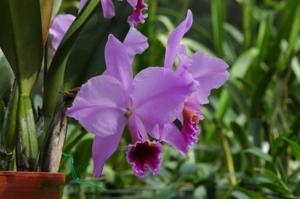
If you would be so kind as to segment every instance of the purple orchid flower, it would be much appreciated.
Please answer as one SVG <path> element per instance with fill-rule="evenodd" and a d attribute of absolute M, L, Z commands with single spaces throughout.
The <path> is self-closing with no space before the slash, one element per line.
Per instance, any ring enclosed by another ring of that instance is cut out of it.
<path fill-rule="evenodd" d="M 57 50 L 58 47 L 64 36 L 64 35 L 67 31 L 75 19 L 76 17 L 70 14 L 61 14 L 57 16 L 53 20 L 51 28 L 50 27 L 49 32 L 52 36 L 52 40 L 51 44 L 54 49 Z"/>
<path fill-rule="evenodd" d="M 189 9 L 185 20 L 178 26 L 174 30 L 170 35 L 167 43 L 164 66 L 166 68 L 171 69 L 177 56 L 179 57 L 179 61 L 177 65 L 175 73 L 185 79 L 189 77 L 198 82 L 198 87 L 195 92 L 186 98 L 182 111 L 178 118 L 182 125 L 181 131 L 172 123 L 161 126 L 156 126 L 156 134 L 152 134 L 153 137 L 159 140 L 165 141 L 174 147 L 183 154 L 187 153 L 189 147 L 197 142 L 200 131 L 198 126 L 200 120 L 204 119 L 201 113 L 200 105 L 209 103 L 208 98 L 212 89 L 218 88 L 228 79 L 229 73 L 225 70 L 229 67 L 223 60 L 206 54 L 202 52 L 197 52 L 190 57 L 187 55 L 185 46 L 180 44 L 181 41 L 186 32 L 191 28 L 193 20 L 192 19 L 192 13 Z"/>
<path fill-rule="evenodd" d="M 145 0 L 127 0 L 127 1 L 133 9 L 134 10 L 132 14 L 128 18 L 128 23 L 131 25 L 136 25 L 140 23 L 144 23 L 148 15 L 142 12 L 147 9 L 148 9 L 148 5 L 143 1 Z M 103 12 L 103 16 L 106 18 L 111 18 L 115 16 L 115 8 L 113 3 L 112 0 L 101 0 L 101 3 Z M 81 10 L 84 6 L 86 4 L 87 0 L 81 0 L 80 3 L 79 10 Z"/>
<path fill-rule="evenodd" d="M 128 33 L 123 43 L 122 43 L 112 35 L 109 35 L 105 50 L 106 70 L 103 75 L 97 76 L 91 79 L 82 86 L 73 103 L 72 107 L 68 109 L 68 115 L 74 118 L 89 131 L 96 135 L 93 145 L 94 175 L 99 176 L 101 175 L 105 161 L 112 155 L 117 148 L 121 138 L 122 133 L 126 124 L 128 124 L 132 141 L 127 150 L 127 160 L 133 166 L 133 170 L 137 176 L 142 177 L 146 176 L 150 169 L 155 175 L 158 171 L 162 160 L 160 156 L 162 151 L 160 143 L 156 141 L 151 141 L 147 135 L 156 125 L 160 126 L 167 123 L 171 123 L 182 110 L 185 98 L 195 91 L 195 81 L 189 78 L 184 79 L 169 69 L 158 67 L 150 67 L 140 72 L 133 78 L 132 69 L 132 64 L 134 56 L 141 53 L 148 47 L 147 38 L 132 27 Z"/>

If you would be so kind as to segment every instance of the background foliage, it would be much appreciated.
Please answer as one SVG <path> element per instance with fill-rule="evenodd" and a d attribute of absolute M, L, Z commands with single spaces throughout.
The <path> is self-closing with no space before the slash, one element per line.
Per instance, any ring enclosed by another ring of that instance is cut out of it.
<path fill-rule="evenodd" d="M 188 8 L 192 9 L 194 16 L 193 27 L 184 40 L 191 53 L 200 50 L 224 59 L 230 66 L 230 80 L 220 89 L 214 92 L 210 98 L 210 104 L 202 107 L 205 118 L 201 123 L 201 133 L 198 144 L 190 150 L 187 157 L 182 156 L 169 146 L 164 146 L 163 163 L 159 175 L 146 177 L 143 181 L 134 176 L 124 154 L 130 139 L 124 138 L 117 152 L 110 158 L 105 167 L 103 175 L 99 180 L 92 177 L 91 146 L 93 137 L 89 134 L 73 120 L 69 120 L 68 134 L 64 148 L 61 170 L 69 175 L 65 191 L 65 198 L 126 198 L 217 198 L 255 199 L 268 198 L 300 198 L 300 84 L 300 1 L 292 0 L 180 0 L 149 0 L 149 17 L 145 24 L 137 26 L 149 39 L 150 47 L 144 54 L 135 58 L 134 71 L 136 72 L 147 66 L 162 65 L 165 45 L 169 33 L 184 17 Z M 48 72 L 51 83 L 56 77 L 63 84 L 67 94 L 93 76 L 104 71 L 103 49 L 108 33 L 112 33 L 122 40 L 129 27 L 126 22 L 130 9 L 126 2 L 117 3 L 117 16 L 112 20 L 104 20 L 96 0 L 91 2 L 72 26 L 58 50 L 62 57 L 54 56 Z M 2 53 L 0 55 L 0 123 L 3 118 L 8 91 L 12 85 L 12 73 Z M 59 8 L 58 12 L 77 14 L 78 1 L 62 1 L 56 0 L 54 7 Z M 32 96 L 37 111 L 40 104 L 42 94 L 37 87 Z M 46 96 L 49 116 L 53 113 L 55 99 Z M 50 84 L 44 95 L 53 96 L 51 92 L 61 87 Z M 64 76 L 50 76 L 65 70 Z"/>

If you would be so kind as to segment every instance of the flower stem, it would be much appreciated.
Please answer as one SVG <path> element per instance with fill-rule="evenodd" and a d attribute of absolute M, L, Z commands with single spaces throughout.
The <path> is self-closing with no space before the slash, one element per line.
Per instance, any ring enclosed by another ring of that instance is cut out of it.
<path fill-rule="evenodd" d="M 237 180 L 235 176 L 234 177 L 235 172 L 233 160 L 229 145 L 223 130 L 220 128 L 219 128 L 221 143 L 224 151 L 226 164 L 227 169 L 230 175 L 229 178 L 229 183 L 233 186 L 235 186 L 237 184 Z"/>

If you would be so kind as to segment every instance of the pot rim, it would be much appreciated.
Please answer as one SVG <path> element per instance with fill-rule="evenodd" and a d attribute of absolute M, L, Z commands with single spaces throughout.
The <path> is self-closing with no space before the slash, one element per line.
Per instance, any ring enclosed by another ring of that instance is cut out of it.
<path fill-rule="evenodd" d="M 65 173 L 59 172 L 53 173 L 55 172 L 44 172 L 26 171 L 0 171 L 0 176 L 10 176 L 31 177 L 38 177 L 55 178 L 59 178 L 63 180 L 65 180 Z"/>

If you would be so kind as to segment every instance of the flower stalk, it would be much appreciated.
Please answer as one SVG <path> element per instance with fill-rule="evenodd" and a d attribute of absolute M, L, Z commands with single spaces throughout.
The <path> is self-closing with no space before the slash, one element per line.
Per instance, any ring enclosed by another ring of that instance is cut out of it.
<path fill-rule="evenodd" d="M 233 159 L 230 149 L 229 145 L 228 140 L 227 140 L 223 130 L 221 129 L 223 128 L 218 127 L 218 131 L 220 132 L 220 138 L 223 150 L 225 155 L 225 159 L 227 170 L 229 174 L 229 181 L 230 185 L 234 186 L 238 184 L 236 177 L 233 175 L 235 175 L 235 171 Z"/>

